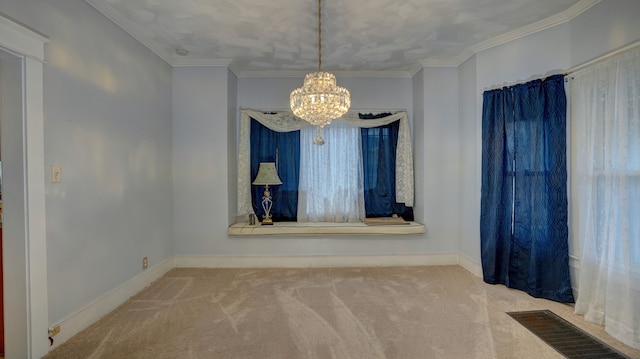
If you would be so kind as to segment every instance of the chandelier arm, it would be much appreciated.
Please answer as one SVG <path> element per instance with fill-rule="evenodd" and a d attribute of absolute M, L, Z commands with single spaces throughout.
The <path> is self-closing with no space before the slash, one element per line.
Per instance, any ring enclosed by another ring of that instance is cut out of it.
<path fill-rule="evenodd" d="M 321 0 L 318 0 L 318 64 L 319 62 L 318 68 L 318 72 L 320 72 L 322 67 L 322 50 L 321 29 Z"/>

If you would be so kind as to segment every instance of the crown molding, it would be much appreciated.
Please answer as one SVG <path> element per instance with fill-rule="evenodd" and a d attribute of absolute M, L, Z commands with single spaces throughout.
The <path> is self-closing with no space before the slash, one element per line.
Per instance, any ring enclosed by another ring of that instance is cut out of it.
<path fill-rule="evenodd" d="M 636 50 L 640 49 L 640 41 L 636 41 L 620 48 L 615 49 L 607 53 L 575 66 L 571 68 L 566 71 L 567 74 L 572 74 L 585 68 L 598 63 L 604 61 L 613 57 L 619 55 L 628 51 Z"/>
<path fill-rule="evenodd" d="M 451 57 L 442 57 L 438 58 L 434 57 L 421 60 L 420 63 L 423 67 L 457 67 L 461 65 L 474 55 L 480 52 L 518 39 L 553 27 L 569 21 L 588 10 L 592 7 L 601 2 L 603 0 L 581 0 L 563 12 L 557 14 L 523 27 L 519 28 L 468 47 L 459 54 Z"/>
<path fill-rule="evenodd" d="M 549 17 L 534 23 L 517 29 L 471 46 L 470 49 L 474 54 L 499 45 L 542 31 L 569 21 L 581 14 L 602 1 L 603 0 L 581 0 L 563 12 Z"/>
<path fill-rule="evenodd" d="M 431 57 L 420 60 L 417 62 L 423 67 L 458 67 L 458 59 L 459 55 L 455 56 L 447 57 Z M 468 47 L 460 54 L 465 54 L 469 52 Z"/>
<path fill-rule="evenodd" d="M 180 58 L 175 61 L 172 65 L 174 67 L 230 67 L 232 63 L 232 59 L 198 59 Z"/>
<path fill-rule="evenodd" d="M 329 71 L 337 77 L 342 78 L 410 78 L 413 76 L 412 71 Z M 300 78 L 313 71 L 282 71 L 274 70 L 272 71 L 242 71 L 238 74 L 236 73 L 239 78 L 274 78 L 272 77 L 284 78 L 288 77 L 293 78 Z"/>
<path fill-rule="evenodd" d="M 603 0 L 580 0 L 568 9 L 562 12 L 531 24 L 492 38 L 466 48 L 457 55 L 445 57 L 430 57 L 418 61 L 407 70 L 393 71 L 339 71 L 333 72 L 336 76 L 356 78 L 368 77 L 373 78 L 410 78 L 416 75 L 422 68 L 443 67 L 457 67 L 461 65 L 477 53 L 518 39 L 537 32 L 542 31 L 569 21 L 601 2 Z M 175 58 L 172 53 L 168 52 L 158 43 L 137 30 L 135 25 L 108 6 L 103 6 L 98 0 L 84 0 L 89 4 L 144 45 L 170 65 L 174 67 L 227 67 L 239 78 L 303 77 L 310 71 L 281 71 L 277 70 L 259 71 L 252 71 L 242 70 L 229 59 L 203 59 Z"/>
<path fill-rule="evenodd" d="M 128 33 L 172 67 L 174 61 L 172 52 L 166 52 L 159 43 L 147 37 L 142 32 L 138 31 L 136 25 L 114 10 L 109 6 L 103 6 L 99 1 L 93 0 L 84 0 L 86 2 L 126 32 Z"/>
<path fill-rule="evenodd" d="M 419 61 L 417 61 L 411 66 L 408 72 L 411 78 L 412 78 L 418 74 L 424 67 Z"/>
<path fill-rule="evenodd" d="M 229 70 L 237 77 L 239 77 L 239 75 L 242 71 L 238 66 L 236 62 L 232 62 L 229 66 Z"/>

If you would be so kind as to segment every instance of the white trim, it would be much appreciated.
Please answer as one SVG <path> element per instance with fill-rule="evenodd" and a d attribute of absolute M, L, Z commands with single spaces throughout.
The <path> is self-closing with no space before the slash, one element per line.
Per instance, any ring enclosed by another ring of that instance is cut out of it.
<path fill-rule="evenodd" d="M 424 67 L 419 61 L 413 64 L 408 71 L 408 75 L 409 74 L 411 78 L 415 77 Z"/>
<path fill-rule="evenodd" d="M 43 84 L 43 63 L 28 57 L 24 59 L 24 110 L 23 127 L 25 144 L 24 149 L 25 226 L 27 282 L 27 310 L 28 330 L 30 334 L 28 342 L 30 352 L 35 358 L 47 353 L 47 334 L 45 330 L 48 326 L 48 291 L 47 268 L 46 231 L 44 154 L 44 119 Z"/>
<path fill-rule="evenodd" d="M 480 278 L 482 274 L 478 264 L 464 256 L 454 253 L 419 254 L 409 254 L 385 255 L 320 255 L 298 256 L 178 256 L 169 258 L 112 290 L 69 317 L 50 326 L 60 325 L 60 333 L 54 337 L 53 349 L 59 346 L 122 304 L 174 268 L 284 268 L 373 267 L 458 265 Z"/>
<path fill-rule="evenodd" d="M 445 57 L 429 57 L 418 61 L 407 70 L 391 71 L 344 71 L 332 72 L 338 77 L 411 78 L 423 67 L 458 67 L 475 54 L 482 51 L 552 27 L 571 20 L 602 1 L 603 0 L 581 0 L 564 11 L 534 23 L 491 38 L 466 48 L 457 55 Z M 242 71 L 232 64 L 231 60 L 225 59 L 197 59 L 177 58 L 172 52 L 168 52 L 162 45 L 148 36 L 133 23 L 102 1 L 94 0 L 84 0 L 89 4 L 160 57 L 171 66 L 178 67 L 213 67 L 228 66 L 240 78 L 291 77 L 302 77 L 310 71 L 279 71 L 275 70 L 263 71 Z"/>
<path fill-rule="evenodd" d="M 477 277 L 483 278 L 483 273 L 482 268 L 480 264 L 472 260 L 466 256 L 461 254 L 458 254 L 458 260 L 457 264 L 459 265 Z"/>
<path fill-rule="evenodd" d="M 199 59 L 179 58 L 173 63 L 173 67 L 230 67 L 232 63 L 232 59 Z"/>
<path fill-rule="evenodd" d="M 574 255 L 569 255 L 569 267 L 573 268 L 579 271 L 580 269 L 580 258 Z"/>
<path fill-rule="evenodd" d="M 550 28 L 564 23 L 569 21 L 588 10 L 592 7 L 601 2 L 603 0 L 581 0 L 564 11 L 534 23 L 486 40 L 474 45 L 470 46 L 457 55 L 449 57 L 438 57 L 426 58 L 420 61 L 423 67 L 458 67 L 474 55 L 480 52 L 518 39 Z"/>
<path fill-rule="evenodd" d="M 565 72 L 569 75 L 574 73 L 590 66 L 609 59 L 613 57 L 621 54 L 625 52 L 633 50 L 640 47 L 640 41 L 637 41 L 618 49 L 609 52 L 605 54 L 581 64 L 573 67 Z"/>
<path fill-rule="evenodd" d="M 167 51 L 156 41 L 149 37 L 141 31 L 139 31 L 137 26 L 111 7 L 106 5 L 104 1 L 88 0 L 84 0 L 89 4 L 123 30 L 128 33 L 138 41 L 161 58 L 169 65 L 173 65 L 174 57 L 172 53 Z"/>
<path fill-rule="evenodd" d="M 13 154 L 13 156 L 22 156 L 23 161 L 24 179 L 22 184 L 24 193 L 24 227 L 20 228 L 20 236 L 24 238 L 24 245 L 19 253 L 3 252 L 4 257 L 12 256 L 15 260 L 14 265 L 24 266 L 25 274 L 24 282 L 18 283 L 4 282 L 6 292 L 26 287 L 26 292 L 15 296 L 24 298 L 26 305 L 26 313 L 12 306 L 12 302 L 5 301 L 5 321 L 8 311 L 16 315 L 11 320 L 20 320 L 26 322 L 26 332 L 20 332 L 12 326 L 5 326 L 5 338 L 10 337 L 18 341 L 5 344 L 6 355 L 11 356 L 41 357 L 48 352 L 47 330 L 48 324 L 47 256 L 46 247 L 46 234 L 44 156 L 44 104 L 43 100 L 44 84 L 44 46 L 49 40 L 44 36 L 0 13 L 0 48 L 9 50 L 23 59 L 22 87 L 23 91 L 23 103 L 22 132 L 23 143 L 22 152 Z"/>
<path fill-rule="evenodd" d="M 57 347 L 104 316 L 112 311 L 153 282 L 159 279 L 170 270 L 175 267 L 175 259 L 171 257 L 145 271 L 97 299 L 82 309 L 58 323 L 50 326 L 60 325 L 60 333 L 53 337 L 54 341 L 52 349 Z"/>
<path fill-rule="evenodd" d="M 176 267 L 199 268 L 215 268 L 293 268 L 328 267 L 374 267 L 407 266 L 454 265 L 458 265 L 458 253 L 438 253 L 436 254 L 424 254 L 420 255 L 410 254 L 384 255 L 319 255 L 285 256 L 175 256 Z"/>
<path fill-rule="evenodd" d="M 575 298 L 577 298 L 579 291 L 578 283 L 578 279 L 580 268 L 580 258 L 574 255 L 569 255 L 569 268 L 571 277 L 571 281 L 572 291 Z"/>
<path fill-rule="evenodd" d="M 50 41 L 47 37 L 23 25 L 1 13 L 0 14 L 0 39 L 0 47 L 11 51 L 20 56 L 25 56 L 41 62 L 45 62 L 44 53 L 44 44 Z"/>
<path fill-rule="evenodd" d="M 600 2 L 602 0 L 581 0 L 563 12 L 557 14 L 529 25 L 509 32 L 477 44 L 470 47 L 470 48 L 474 54 L 502 44 L 542 31 L 569 21 L 586 11 Z M 461 63 L 467 60 L 465 59 Z"/>
<path fill-rule="evenodd" d="M 339 223 L 317 222 L 308 223 L 288 222 L 276 222 L 271 225 L 260 225 L 262 224 L 250 225 L 245 222 L 240 222 L 232 224 L 228 229 L 227 233 L 231 236 L 270 236 L 275 235 L 279 236 L 288 235 L 378 235 L 417 235 L 426 233 L 426 227 L 422 224 L 413 221 L 406 224 L 390 225 L 368 225 L 362 222 L 354 223 Z"/>
<path fill-rule="evenodd" d="M 430 57 L 420 60 L 419 62 L 422 67 L 431 67 L 435 68 L 442 67 L 457 67 L 469 58 L 475 54 L 470 48 L 467 48 L 459 54 L 455 56 L 445 57 Z"/>
<path fill-rule="evenodd" d="M 340 78 L 412 78 L 413 74 L 418 72 L 413 69 L 405 71 L 400 70 L 396 71 L 329 71 L 332 73 L 340 80 Z M 240 74 L 236 73 L 239 78 L 287 78 L 291 77 L 296 78 L 303 78 L 308 73 L 313 71 L 294 71 L 292 70 L 288 71 L 273 70 L 269 71 L 240 71 Z"/>

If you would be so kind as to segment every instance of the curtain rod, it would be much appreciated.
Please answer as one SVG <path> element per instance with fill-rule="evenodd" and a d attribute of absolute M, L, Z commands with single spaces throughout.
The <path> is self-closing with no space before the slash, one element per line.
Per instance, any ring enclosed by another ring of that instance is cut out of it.
<path fill-rule="evenodd" d="M 392 113 L 399 112 L 409 112 L 405 109 L 370 109 L 365 109 L 352 108 L 347 112 L 394 112 Z M 255 108 L 239 107 L 239 111 L 246 110 L 251 110 L 263 112 L 291 112 L 291 108 L 273 108 L 269 109 Z"/>
<path fill-rule="evenodd" d="M 569 77 L 574 73 L 587 67 L 604 61 L 628 51 L 630 51 L 640 47 L 640 40 L 618 49 L 609 52 L 596 58 L 575 66 L 571 68 L 566 71 L 558 73 L 554 73 L 543 75 L 536 75 L 528 80 L 491 86 L 484 89 L 483 88 L 483 92 L 499 89 L 516 85 L 528 82 L 534 80 L 538 78 L 544 78 L 555 75 L 559 74 L 563 74 Z M 568 81 L 566 77 L 564 81 Z"/>
<path fill-rule="evenodd" d="M 510 87 L 526 83 L 540 79 L 544 79 L 552 76 L 559 75 L 566 75 L 566 73 L 561 71 L 559 72 L 555 71 L 551 71 L 548 73 L 543 75 L 541 74 L 534 75 L 525 80 L 519 80 L 512 82 L 499 84 L 487 87 L 486 87 L 481 91 L 483 92 L 501 89 L 505 87 Z"/>
<path fill-rule="evenodd" d="M 583 63 L 579 65 L 573 67 L 566 71 L 566 75 L 570 75 L 589 66 L 594 65 L 600 62 L 610 59 L 610 58 L 621 54 L 625 52 L 633 50 L 636 48 L 640 47 L 640 41 L 635 42 L 618 49 L 609 52 L 596 58 Z"/>

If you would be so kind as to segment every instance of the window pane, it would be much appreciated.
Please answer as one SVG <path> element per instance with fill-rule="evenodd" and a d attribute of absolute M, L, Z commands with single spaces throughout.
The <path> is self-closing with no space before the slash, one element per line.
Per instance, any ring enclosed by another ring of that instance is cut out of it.
<path fill-rule="evenodd" d="M 322 131 L 327 143 L 321 146 L 313 145 L 316 130 L 315 126 L 309 126 L 301 130 L 300 141 L 301 152 L 300 161 L 300 177 L 298 207 L 298 222 L 358 222 L 364 218 L 364 207 L 360 136 L 359 128 L 338 121 L 334 121 Z"/>

